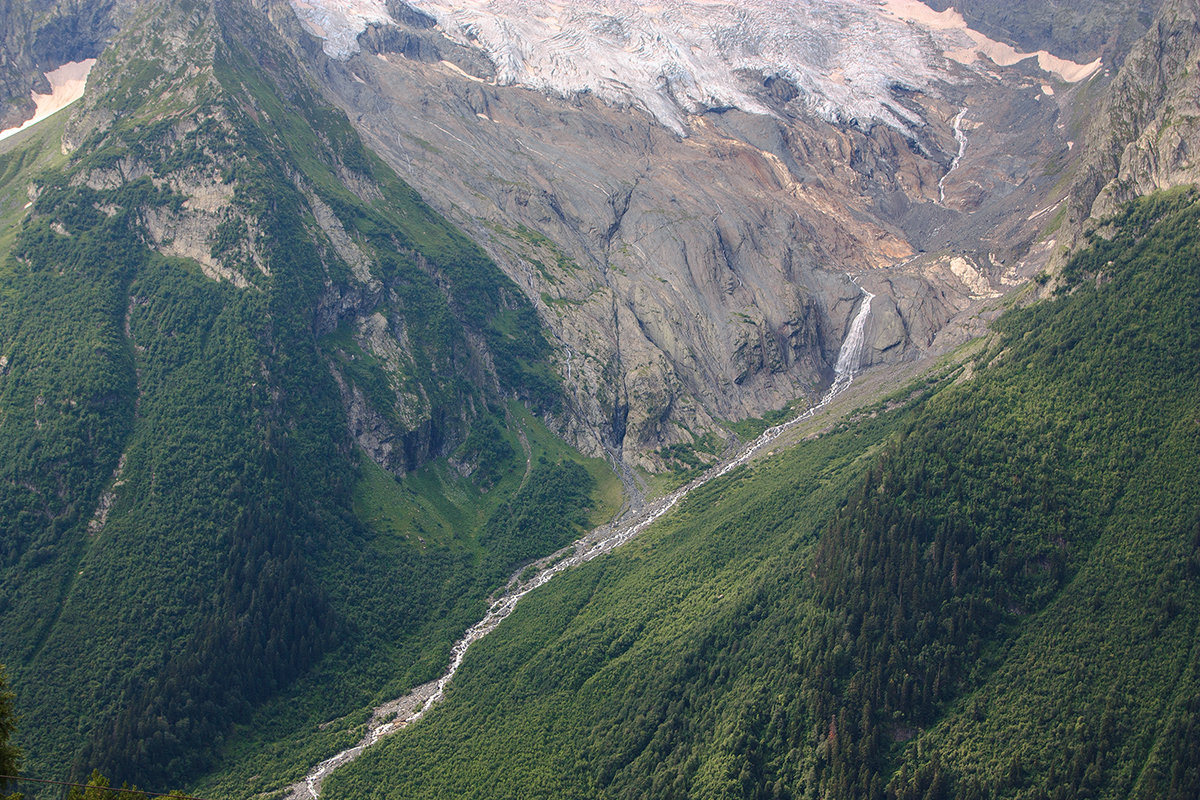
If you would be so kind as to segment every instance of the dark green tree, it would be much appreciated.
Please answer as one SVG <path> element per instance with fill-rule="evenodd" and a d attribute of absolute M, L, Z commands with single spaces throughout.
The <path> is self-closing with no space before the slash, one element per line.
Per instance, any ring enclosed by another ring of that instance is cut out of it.
<path fill-rule="evenodd" d="M 10 739 L 15 730 L 16 719 L 13 705 L 14 693 L 9 690 L 4 664 L 0 664 L 0 776 L 17 776 L 20 765 L 21 750 L 11 743 Z M 0 777 L 0 793 L 4 792 L 13 781 Z M 19 800 L 20 794 L 15 793 L 7 796 L 7 800 Z"/>
<path fill-rule="evenodd" d="M 86 787 L 78 786 L 72 786 L 66 800 L 147 800 L 147 795 L 124 783 L 120 789 L 112 788 L 109 779 L 98 770 L 93 770 L 88 780 Z M 169 796 L 186 797 L 181 792 L 172 792 Z"/>

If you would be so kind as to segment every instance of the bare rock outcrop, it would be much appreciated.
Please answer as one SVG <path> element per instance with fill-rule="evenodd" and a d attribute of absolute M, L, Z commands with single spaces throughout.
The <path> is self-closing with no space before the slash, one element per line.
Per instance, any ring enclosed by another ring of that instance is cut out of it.
<path fill-rule="evenodd" d="M 744 73 L 745 90 L 772 109 L 769 115 L 722 109 L 688 117 L 685 136 L 637 109 L 609 105 L 586 93 L 563 97 L 494 82 L 494 71 L 475 52 L 424 24 L 371 26 L 358 38 L 363 52 L 342 61 L 329 58 L 310 41 L 296 46 L 328 93 L 343 108 L 368 143 L 431 203 L 474 237 L 533 301 L 554 338 L 568 406 L 556 423 L 581 449 L 656 469 L 658 448 L 724 429 L 726 421 L 759 415 L 822 391 L 862 291 L 846 275 L 882 296 L 874 307 L 867 363 L 893 362 L 917 356 L 949 319 L 999 286 L 1003 268 L 1032 243 L 1046 220 L 1031 216 L 1045 206 L 1058 178 L 1045 166 L 1074 158 L 1061 119 L 1071 104 L 1072 86 L 1047 95 L 1035 64 L 971 72 L 950 64 L 955 81 L 933 94 L 896 87 L 891 101 L 922 121 L 907 134 L 892 125 L 838 124 L 813 114 L 797 89 L 778 77 Z M 959 148 L 956 117 L 970 142 L 961 161 L 954 161 Z"/>
<path fill-rule="evenodd" d="M 97 57 L 117 30 L 116 20 L 133 0 L 41 0 L 35 3 L 24 0 L 0 0 L 0 131 L 17 126 L 34 115 L 35 106 L 30 96 L 32 91 L 44 95 L 51 90 L 44 74 L 68 62 L 81 61 Z"/>
<path fill-rule="evenodd" d="M 1200 59 L 1200 8 L 1194 0 L 1169 0 L 1146 35 L 1135 45 L 1114 80 L 1090 129 L 1087 161 L 1075 186 L 1072 213 L 1077 224 L 1090 217 L 1102 217 L 1113 213 L 1123 203 L 1152 191 L 1200 181 L 1200 131 L 1195 123 L 1200 116 L 1200 74 L 1195 67 Z"/>

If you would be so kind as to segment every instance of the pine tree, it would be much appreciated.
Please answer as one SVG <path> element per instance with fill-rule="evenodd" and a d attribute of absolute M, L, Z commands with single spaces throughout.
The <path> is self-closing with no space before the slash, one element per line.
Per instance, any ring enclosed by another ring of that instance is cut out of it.
<path fill-rule="evenodd" d="M 13 706 L 14 694 L 9 690 L 4 665 L 0 663 L 0 776 L 16 776 L 20 767 L 21 751 L 14 745 L 10 743 L 10 739 L 15 730 L 15 715 Z M 0 778 L 0 794 L 13 782 L 8 778 Z M 7 796 L 7 800 L 19 800 L 20 794 L 15 793 Z"/>

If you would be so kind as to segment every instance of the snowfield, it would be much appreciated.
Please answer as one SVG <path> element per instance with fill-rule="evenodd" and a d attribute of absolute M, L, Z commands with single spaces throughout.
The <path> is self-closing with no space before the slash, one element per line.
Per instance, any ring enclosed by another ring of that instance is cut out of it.
<path fill-rule="evenodd" d="M 45 75 L 51 86 L 51 92 L 47 94 L 30 93 L 36 107 L 34 116 L 20 125 L 0 132 L 0 141 L 30 127 L 83 97 L 88 76 L 96 58 L 81 61 L 66 63 Z"/>

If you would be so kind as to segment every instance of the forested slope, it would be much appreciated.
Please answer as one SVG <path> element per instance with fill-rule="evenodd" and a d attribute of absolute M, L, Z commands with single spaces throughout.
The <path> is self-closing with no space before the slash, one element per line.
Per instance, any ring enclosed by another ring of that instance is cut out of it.
<path fill-rule="evenodd" d="M 904 410 L 873 414 L 753 469 L 715 482 L 686 501 L 680 511 L 622 551 L 566 574 L 529 598 L 501 629 L 472 649 L 443 706 L 415 728 L 384 743 L 326 783 L 327 797 L 977 798 L 1194 797 L 1200 790 L 1200 653 L 1200 203 L 1194 193 L 1176 192 L 1139 201 L 1109 223 L 1066 267 L 1056 296 L 1002 316 L 991 344 L 959 374 Z"/>
<path fill-rule="evenodd" d="M 62 120 L 4 143 L 0 286 L 0 655 L 9 668 L 21 716 L 18 736 L 31 772 L 45 777 L 101 767 L 114 779 L 155 787 L 182 784 L 209 770 L 224 747 L 225 766 L 251 758 L 265 786 L 280 785 L 276 771 L 307 767 L 303 750 L 244 743 L 317 733 L 317 723 L 370 704 L 376 693 L 427 680 L 440 668 L 452 639 L 481 608 L 484 593 L 521 559 L 572 537 L 604 471 L 557 442 L 520 404 L 544 413 L 558 402 L 546 342 L 531 306 L 493 263 L 366 150 L 343 116 L 317 96 L 264 16 L 244 3 L 146 3 L 101 58 L 86 100 L 66 128 L 72 156 L 62 157 Z M 508 508 L 548 520 L 536 542 L 525 542 L 503 522 Z M 535 464 L 542 492 L 523 489 Z"/>

